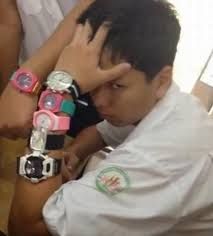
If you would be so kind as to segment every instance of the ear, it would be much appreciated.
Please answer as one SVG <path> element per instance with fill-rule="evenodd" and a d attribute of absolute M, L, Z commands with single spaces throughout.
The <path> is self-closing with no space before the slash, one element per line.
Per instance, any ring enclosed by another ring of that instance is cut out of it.
<path fill-rule="evenodd" d="M 172 66 L 166 66 L 161 69 L 161 70 L 155 77 L 155 78 L 157 85 L 156 95 L 157 99 L 161 99 L 165 95 L 169 88 L 172 82 L 172 76 L 173 70 Z"/>

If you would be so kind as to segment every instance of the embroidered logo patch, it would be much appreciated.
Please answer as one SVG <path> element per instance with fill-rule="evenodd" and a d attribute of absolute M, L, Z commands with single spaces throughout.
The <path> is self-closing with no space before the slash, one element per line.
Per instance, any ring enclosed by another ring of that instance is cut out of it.
<path fill-rule="evenodd" d="M 100 172 L 97 176 L 96 179 L 96 186 L 99 191 L 112 195 L 114 195 L 125 190 L 129 188 L 130 184 L 130 180 L 128 174 L 121 169 L 122 168 L 114 167 L 108 167 Z"/>

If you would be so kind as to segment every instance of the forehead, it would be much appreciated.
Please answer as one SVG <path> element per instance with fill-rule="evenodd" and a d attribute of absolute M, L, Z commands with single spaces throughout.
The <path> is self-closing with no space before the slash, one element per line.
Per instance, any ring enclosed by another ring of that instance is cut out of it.
<path fill-rule="evenodd" d="M 110 69 L 119 64 L 126 61 L 119 58 L 119 56 L 115 57 L 112 58 L 112 53 L 107 49 L 103 49 L 100 59 L 100 65 L 101 69 L 106 70 Z M 135 82 L 142 83 L 146 82 L 145 77 L 146 79 L 146 74 L 141 71 L 132 68 L 128 73 L 118 78 L 116 80 L 134 83 Z"/>
<path fill-rule="evenodd" d="M 107 69 L 111 68 L 117 64 L 118 64 L 122 61 L 118 58 L 116 60 L 112 60 L 112 55 L 111 51 L 105 48 L 102 51 L 100 58 L 100 65 L 102 69 Z"/>

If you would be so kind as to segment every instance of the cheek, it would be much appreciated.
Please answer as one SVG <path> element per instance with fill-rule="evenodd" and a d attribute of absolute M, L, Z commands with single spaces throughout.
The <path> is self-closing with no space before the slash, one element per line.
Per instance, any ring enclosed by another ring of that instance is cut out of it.
<path fill-rule="evenodd" d="M 141 98 L 137 97 L 135 93 L 130 90 L 125 90 L 127 91 L 120 92 L 113 96 L 113 102 L 112 107 L 115 113 L 118 115 L 124 116 L 125 114 L 125 117 L 129 117 L 136 112 L 137 112 L 139 106 L 141 106 Z"/>
<path fill-rule="evenodd" d="M 152 96 L 150 96 L 150 90 L 149 92 L 147 91 L 139 90 L 139 91 L 136 89 L 132 91 L 127 91 L 127 92 L 122 94 L 117 101 L 117 112 L 119 112 L 125 114 L 126 117 L 135 120 L 142 118 L 145 115 L 152 105 Z"/>

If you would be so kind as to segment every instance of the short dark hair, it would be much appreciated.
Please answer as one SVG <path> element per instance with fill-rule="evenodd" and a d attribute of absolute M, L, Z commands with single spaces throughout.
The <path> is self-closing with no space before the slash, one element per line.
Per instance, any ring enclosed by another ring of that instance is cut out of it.
<path fill-rule="evenodd" d="M 151 79 L 166 65 L 173 65 L 177 49 L 181 29 L 174 6 L 165 0 L 96 0 L 81 16 L 78 20 L 78 23 L 84 24 L 87 19 L 90 23 L 94 34 L 102 23 L 109 22 L 110 28 L 104 47 L 110 50 L 112 54 L 112 59 L 118 57 L 130 63 L 136 69 L 142 71 Z"/>

